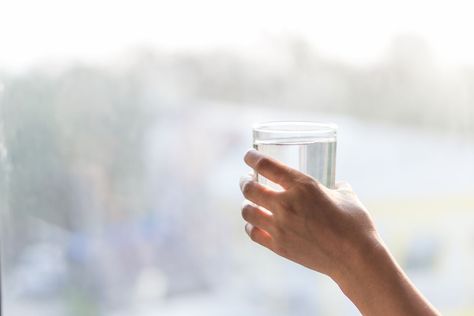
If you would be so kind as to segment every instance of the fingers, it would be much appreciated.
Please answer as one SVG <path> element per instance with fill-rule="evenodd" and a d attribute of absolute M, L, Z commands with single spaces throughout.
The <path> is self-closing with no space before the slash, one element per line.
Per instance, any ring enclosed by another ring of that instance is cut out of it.
<path fill-rule="evenodd" d="M 252 225 L 248 223 L 245 225 L 245 229 L 250 238 L 255 242 L 271 250 L 272 250 L 272 239 L 270 235 L 265 231 Z"/>
<path fill-rule="evenodd" d="M 252 149 L 247 152 L 244 158 L 244 161 L 259 174 L 260 174 L 271 181 L 280 185 L 286 189 L 291 186 L 294 180 L 303 175 L 302 173 L 276 160 L 257 151 Z"/>
<path fill-rule="evenodd" d="M 242 215 L 243 219 L 254 226 L 267 231 L 273 226 L 273 214 L 268 211 L 248 203 L 244 203 L 242 210 Z"/>
<path fill-rule="evenodd" d="M 240 187 L 243 194 L 246 199 L 256 204 L 264 207 L 270 210 L 272 210 L 275 203 L 277 192 L 252 180 L 251 178 L 247 177 L 242 177 L 240 181 Z"/>

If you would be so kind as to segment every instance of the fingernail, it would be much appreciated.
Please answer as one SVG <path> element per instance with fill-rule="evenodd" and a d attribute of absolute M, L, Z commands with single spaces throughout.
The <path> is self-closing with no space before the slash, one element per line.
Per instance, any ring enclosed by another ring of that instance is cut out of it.
<path fill-rule="evenodd" d="M 251 164 L 256 161 L 259 155 L 260 155 L 258 151 L 254 149 L 249 149 L 251 150 L 248 150 L 244 157 L 244 161 L 248 164 Z"/>
<path fill-rule="evenodd" d="M 246 223 L 245 228 L 246 233 L 249 235 L 250 235 L 252 229 L 252 225 L 248 223 Z"/>

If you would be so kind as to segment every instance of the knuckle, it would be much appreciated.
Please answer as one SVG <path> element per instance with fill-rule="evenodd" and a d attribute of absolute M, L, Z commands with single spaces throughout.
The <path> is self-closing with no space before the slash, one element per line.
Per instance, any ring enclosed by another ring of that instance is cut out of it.
<path fill-rule="evenodd" d="M 292 206 L 291 201 L 289 201 L 286 199 L 280 199 L 279 201 L 279 205 L 282 210 L 282 211 L 280 215 L 283 216 L 283 215 L 288 213 L 292 211 Z"/>
<path fill-rule="evenodd" d="M 321 186 L 321 184 L 318 180 L 311 178 L 307 178 L 303 183 L 304 188 L 307 190 L 319 190 Z"/>
<path fill-rule="evenodd" d="M 322 189 L 322 185 L 319 181 L 312 178 L 307 177 L 302 179 L 298 182 L 298 186 L 300 193 L 308 194 L 309 193 L 316 193 L 321 191 Z"/>
<path fill-rule="evenodd" d="M 323 185 L 319 180 L 315 179 L 311 179 L 311 183 L 315 189 L 320 190 L 322 189 Z"/>
<path fill-rule="evenodd" d="M 271 166 L 272 162 L 269 158 L 265 157 L 261 157 L 256 164 L 256 169 L 259 170 L 265 170 L 269 168 Z"/>
<path fill-rule="evenodd" d="M 258 231 L 254 228 L 252 228 L 249 233 L 249 236 L 252 241 L 257 242 L 258 238 Z"/>

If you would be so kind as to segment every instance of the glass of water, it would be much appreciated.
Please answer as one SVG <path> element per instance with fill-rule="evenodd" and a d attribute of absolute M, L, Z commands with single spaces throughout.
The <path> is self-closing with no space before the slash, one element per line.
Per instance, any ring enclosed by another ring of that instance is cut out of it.
<path fill-rule="evenodd" d="M 256 124 L 253 128 L 253 147 L 257 150 L 278 160 L 302 172 L 311 176 L 327 187 L 334 188 L 335 182 L 336 153 L 337 137 L 337 125 L 330 123 L 309 122 L 297 121 L 278 121 L 274 122 L 267 122 Z M 281 189 L 281 187 L 259 175 L 256 176 L 258 182 L 276 189 Z"/>

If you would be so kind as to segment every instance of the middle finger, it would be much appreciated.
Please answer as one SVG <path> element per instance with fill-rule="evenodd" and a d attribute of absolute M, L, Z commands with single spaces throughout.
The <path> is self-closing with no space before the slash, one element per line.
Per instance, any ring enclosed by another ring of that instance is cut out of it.
<path fill-rule="evenodd" d="M 241 190 L 245 198 L 252 202 L 269 210 L 272 212 L 276 203 L 278 192 L 260 184 L 255 181 L 247 179 L 243 179 L 240 184 Z"/>

